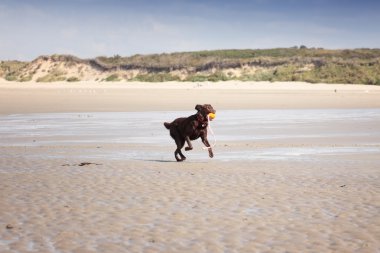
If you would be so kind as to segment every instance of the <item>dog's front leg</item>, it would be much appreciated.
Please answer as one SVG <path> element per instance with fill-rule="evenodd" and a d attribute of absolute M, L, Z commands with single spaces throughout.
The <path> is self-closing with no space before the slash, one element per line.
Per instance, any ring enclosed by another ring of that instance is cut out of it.
<path fill-rule="evenodd" d="M 201 137 L 202 141 L 207 148 L 208 148 L 209 156 L 211 158 L 213 158 L 214 154 L 213 156 L 213 152 L 210 144 L 209 143 L 206 135 L 202 135 Z"/>
<path fill-rule="evenodd" d="M 185 147 L 185 150 L 188 151 L 193 149 L 193 147 L 190 140 L 189 136 L 186 136 L 185 139 L 188 145 L 188 147 Z"/>

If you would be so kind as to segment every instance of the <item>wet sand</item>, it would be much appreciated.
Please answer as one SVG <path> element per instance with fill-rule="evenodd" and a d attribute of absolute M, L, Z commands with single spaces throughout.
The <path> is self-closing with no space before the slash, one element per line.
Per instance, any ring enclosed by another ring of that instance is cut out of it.
<path fill-rule="evenodd" d="M 164 98 L 151 96 L 144 107 L 134 100 L 128 100 L 123 108 L 115 109 L 123 101 L 109 102 L 110 107 L 102 107 L 92 98 L 90 104 L 64 103 L 59 98 L 86 98 L 90 92 L 79 92 L 80 87 L 74 87 L 76 96 L 56 95 L 57 105 L 43 109 L 62 87 L 39 87 L 35 98 L 41 100 L 34 106 L 33 100 L 18 101 L 19 105 L 11 99 L 23 97 L 29 88 L 0 89 L 0 94 L 10 94 L 0 116 L 0 252 L 378 252 L 380 248 L 380 185 L 380 108 L 370 96 L 377 97 L 377 87 L 367 92 L 349 87 L 343 103 L 330 102 L 337 92 L 318 90 L 319 96 L 324 97 L 310 109 L 304 100 L 297 100 L 296 109 L 261 109 L 248 99 L 247 88 L 240 90 L 228 88 L 217 90 L 213 88 L 193 88 L 214 96 L 213 101 L 218 102 L 217 117 L 212 123 L 216 144 L 214 148 L 215 158 L 210 159 L 198 140 L 194 142 L 194 150 L 184 154 L 189 158 L 183 163 L 174 162 L 174 144 L 161 122 L 193 113 L 193 108 L 184 108 L 186 104 L 195 104 L 188 98 L 184 98 L 184 103 L 175 108 L 165 109 Z M 278 90 L 271 86 L 265 91 L 260 90 L 265 105 L 271 104 L 263 97 L 286 99 L 273 102 L 277 107 L 310 90 Z M 177 92 L 188 94 L 186 89 L 165 87 L 158 94 L 176 97 Z M 123 96 L 132 91 L 141 96 L 144 92 L 140 89 L 122 87 Z M 241 101 L 224 101 L 224 96 L 233 91 Z M 116 95 L 119 88 L 112 88 L 110 92 Z M 225 108 L 236 103 L 238 108 Z M 48 97 L 39 89 L 47 89 Z M 369 99 L 368 107 L 362 99 Z M 112 95 L 101 99 L 110 100 Z"/>

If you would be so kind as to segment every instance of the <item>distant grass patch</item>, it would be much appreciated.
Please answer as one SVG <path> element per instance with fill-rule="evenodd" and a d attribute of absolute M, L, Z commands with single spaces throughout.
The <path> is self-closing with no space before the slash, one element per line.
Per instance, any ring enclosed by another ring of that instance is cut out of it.
<path fill-rule="evenodd" d="M 201 82 L 208 81 L 213 82 L 224 81 L 233 80 L 221 71 L 217 71 L 217 72 L 209 74 L 193 74 L 188 76 L 185 80 L 185 81 L 194 82 Z"/>
<path fill-rule="evenodd" d="M 194 74 L 193 75 L 189 75 L 185 80 L 185 81 L 194 82 L 201 82 L 208 81 L 208 77 L 206 75 Z"/>
<path fill-rule="evenodd" d="M 269 82 L 275 81 L 274 78 L 275 77 L 274 72 L 273 70 L 262 70 L 257 72 L 253 74 L 242 74 L 239 78 L 235 78 L 241 81 L 271 81 Z"/>
<path fill-rule="evenodd" d="M 44 76 L 37 79 L 36 82 L 50 82 L 65 81 L 66 79 L 65 74 L 66 74 L 65 72 L 58 69 L 54 69 L 48 74 Z"/>
<path fill-rule="evenodd" d="M 113 74 L 104 79 L 105 81 L 109 82 L 120 81 L 118 74 Z"/>
<path fill-rule="evenodd" d="M 19 79 L 20 82 L 26 82 L 31 81 L 33 76 L 31 75 L 26 75 L 28 76 L 24 76 Z"/>
<path fill-rule="evenodd" d="M 133 78 L 132 81 L 151 82 L 158 82 L 175 81 L 180 81 L 180 79 L 178 76 L 169 74 L 170 73 L 154 73 L 150 74 L 140 74 Z"/>
<path fill-rule="evenodd" d="M 10 81 L 18 81 L 18 77 L 14 74 L 16 73 L 10 73 L 5 76 L 5 80 Z"/>
<path fill-rule="evenodd" d="M 28 66 L 29 63 L 25 62 L 15 61 L 1 61 L 0 64 L 0 77 L 5 77 L 3 78 L 9 81 L 19 81 L 20 75 L 20 74 L 24 68 Z"/>
<path fill-rule="evenodd" d="M 65 80 L 68 82 L 78 82 L 81 80 L 77 77 L 70 77 Z"/>

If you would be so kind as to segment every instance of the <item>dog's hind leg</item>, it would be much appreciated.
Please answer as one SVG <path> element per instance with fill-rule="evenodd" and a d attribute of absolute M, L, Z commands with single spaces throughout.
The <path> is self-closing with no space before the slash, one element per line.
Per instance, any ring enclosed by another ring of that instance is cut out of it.
<path fill-rule="evenodd" d="M 178 162 L 185 160 L 186 160 L 186 157 L 182 154 L 181 150 L 183 147 L 185 143 L 185 140 L 177 137 L 175 140 L 177 147 L 177 148 L 174 153 L 175 157 Z M 180 157 L 177 156 L 179 155 Z"/>
<path fill-rule="evenodd" d="M 188 151 L 193 149 L 193 147 L 191 143 L 190 139 L 187 135 L 185 138 L 185 139 L 188 145 L 188 147 L 185 147 L 185 150 Z"/>

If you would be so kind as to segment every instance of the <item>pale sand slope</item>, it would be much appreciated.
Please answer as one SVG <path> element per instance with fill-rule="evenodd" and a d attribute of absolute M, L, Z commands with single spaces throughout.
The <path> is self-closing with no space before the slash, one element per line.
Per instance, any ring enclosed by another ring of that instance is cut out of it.
<path fill-rule="evenodd" d="M 243 82 L 199 83 L 180 83 L 176 82 L 164 83 L 98 83 L 94 82 L 66 83 L 49 83 L 45 84 L 33 83 L 16 83 L 2 81 L 0 85 L 0 114 L 26 113 L 37 112 L 87 112 L 169 110 L 188 110 L 198 103 L 211 103 L 217 110 L 225 109 L 289 108 L 380 108 L 380 86 L 358 85 L 342 85 L 293 83 Z"/>

